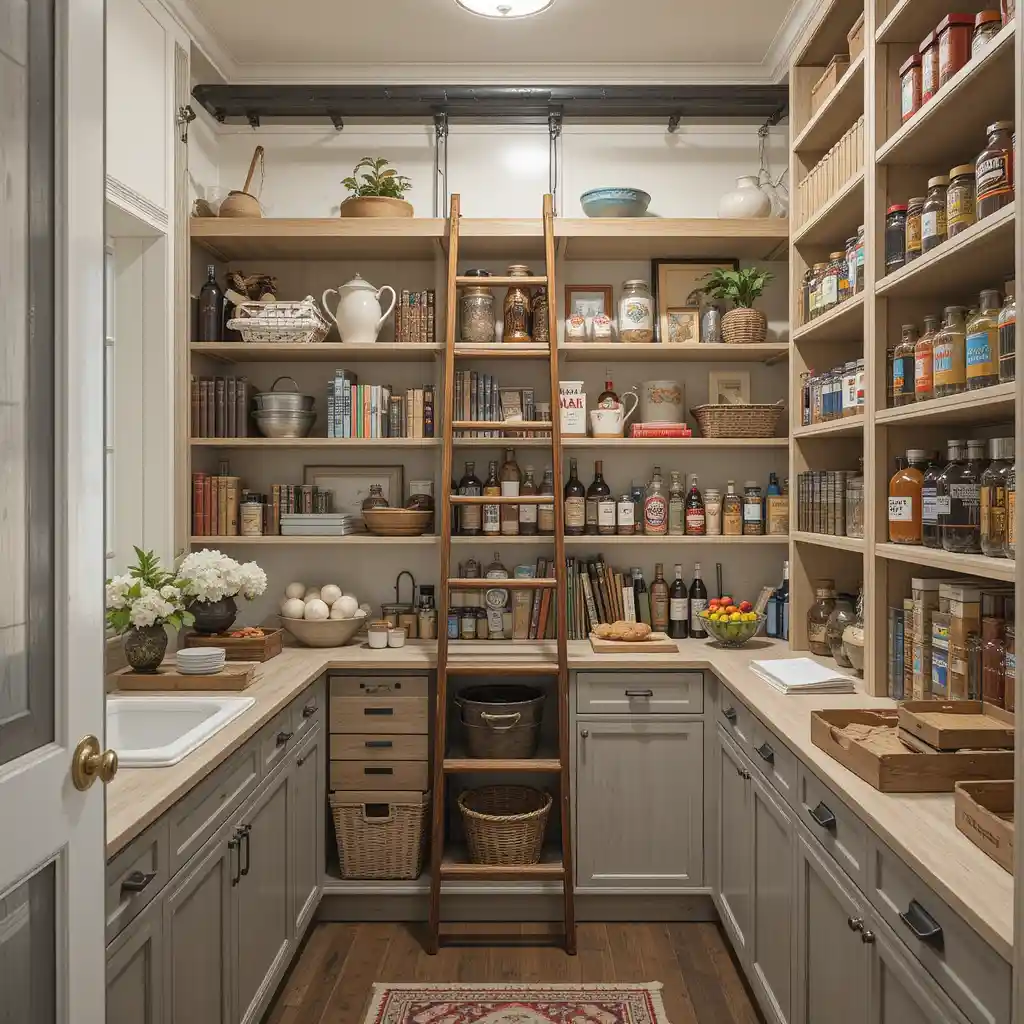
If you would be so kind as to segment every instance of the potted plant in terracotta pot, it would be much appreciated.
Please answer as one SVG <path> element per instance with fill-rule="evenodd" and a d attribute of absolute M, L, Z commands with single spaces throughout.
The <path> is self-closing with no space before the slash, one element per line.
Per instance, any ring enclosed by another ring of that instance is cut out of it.
<path fill-rule="evenodd" d="M 130 568 L 128 574 L 114 577 L 106 581 L 106 620 L 109 627 L 123 638 L 126 659 L 135 672 L 154 673 L 162 661 L 168 644 L 167 625 L 177 630 L 193 623 L 193 617 L 185 607 L 186 599 L 174 574 L 162 568 L 158 556 L 135 547 L 138 563 Z"/>
<path fill-rule="evenodd" d="M 717 268 L 707 276 L 709 282 L 703 286 L 703 291 L 712 298 L 732 303 L 733 307 L 722 318 L 722 335 L 724 343 L 761 343 L 765 341 L 767 329 L 767 318 L 763 312 L 753 308 L 753 304 L 762 294 L 765 287 L 774 277 L 770 272 L 754 268 L 736 270 Z"/>
<path fill-rule="evenodd" d="M 247 600 L 252 600 L 264 593 L 267 585 L 266 573 L 254 562 L 242 564 L 216 550 L 205 549 L 186 555 L 179 566 L 176 581 L 188 603 L 187 608 L 194 618 L 196 632 L 207 635 L 223 633 L 231 628 L 237 614 L 236 596 L 240 595 Z"/>
<path fill-rule="evenodd" d="M 410 179 L 397 173 L 395 169 L 390 167 L 386 158 L 363 157 L 355 166 L 352 176 L 343 179 L 342 184 L 352 194 L 340 204 L 340 217 L 412 217 L 414 212 L 412 205 L 403 198 L 404 193 L 413 188 Z"/>

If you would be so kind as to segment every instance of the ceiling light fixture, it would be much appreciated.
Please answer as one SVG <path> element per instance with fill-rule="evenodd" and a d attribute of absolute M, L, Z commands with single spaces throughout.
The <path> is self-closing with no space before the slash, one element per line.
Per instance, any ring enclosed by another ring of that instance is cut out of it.
<path fill-rule="evenodd" d="M 459 6 L 472 13 L 489 18 L 509 20 L 523 18 L 537 14 L 551 6 L 554 0 L 455 0 Z"/>

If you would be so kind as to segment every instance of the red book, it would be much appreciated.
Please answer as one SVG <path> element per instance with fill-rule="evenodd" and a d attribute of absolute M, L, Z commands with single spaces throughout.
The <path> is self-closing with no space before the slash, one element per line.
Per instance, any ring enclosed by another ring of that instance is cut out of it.
<path fill-rule="evenodd" d="M 668 438 L 677 437 L 681 438 L 692 437 L 692 432 L 686 424 L 674 424 L 641 423 L 630 426 L 630 438 Z"/>
<path fill-rule="evenodd" d="M 193 524 L 192 533 L 197 536 L 205 535 L 205 487 L 206 473 L 194 473 L 193 478 Z"/>

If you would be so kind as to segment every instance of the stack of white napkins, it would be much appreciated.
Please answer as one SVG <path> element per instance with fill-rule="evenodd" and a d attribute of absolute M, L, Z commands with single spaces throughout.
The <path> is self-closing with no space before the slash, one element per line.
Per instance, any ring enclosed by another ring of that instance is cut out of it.
<path fill-rule="evenodd" d="M 809 658 L 792 658 L 788 659 L 750 661 L 750 666 L 752 671 L 782 693 L 855 693 L 854 680 L 850 677 L 824 666 Z"/>

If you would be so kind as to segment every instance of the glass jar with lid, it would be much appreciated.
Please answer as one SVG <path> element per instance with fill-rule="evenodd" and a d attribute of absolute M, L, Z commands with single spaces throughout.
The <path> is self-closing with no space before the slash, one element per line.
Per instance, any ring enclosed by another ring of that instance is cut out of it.
<path fill-rule="evenodd" d="M 549 323 L 548 294 L 546 287 L 539 287 L 532 297 L 531 310 L 532 336 L 534 343 L 548 345 L 550 336 Z"/>
<path fill-rule="evenodd" d="M 945 175 L 937 175 L 928 180 L 928 189 L 922 210 L 922 252 L 928 252 L 946 240 L 947 236 L 947 191 L 950 179 Z"/>
<path fill-rule="evenodd" d="M 904 324 L 901 328 L 901 339 L 893 354 L 893 406 L 898 407 L 913 404 L 915 400 L 915 370 L 916 347 L 918 336 L 916 324 Z"/>
<path fill-rule="evenodd" d="M 846 484 L 845 497 L 845 516 L 846 536 L 854 538 L 864 538 L 865 513 L 863 464 L 863 458 L 859 458 L 860 467 L 857 473 L 849 478 Z"/>
<path fill-rule="evenodd" d="M 978 57 L 1002 28 L 1002 20 L 999 10 L 984 10 L 975 15 L 971 47 L 971 56 L 972 60 Z"/>
<path fill-rule="evenodd" d="M 1013 121 L 997 121 L 987 127 L 987 142 L 976 161 L 976 212 L 979 221 L 1014 201 L 1013 160 Z"/>
<path fill-rule="evenodd" d="M 828 642 L 827 627 L 828 621 L 835 604 L 835 585 L 833 579 L 818 579 L 814 584 L 815 602 L 807 613 L 807 633 L 808 647 L 811 653 L 822 656 L 831 656 L 831 648 Z"/>
<path fill-rule="evenodd" d="M 1013 381 L 1015 377 L 1015 281 L 1011 279 L 1005 283 L 1005 295 L 1003 305 L 1000 311 L 997 323 L 999 350 L 999 381 L 1003 383 Z"/>
<path fill-rule="evenodd" d="M 858 225 L 858 230 L 856 248 L 856 264 L 855 293 L 859 293 L 863 291 L 865 286 L 865 225 Z"/>
<path fill-rule="evenodd" d="M 654 339 L 654 322 L 653 301 L 650 289 L 646 281 L 638 279 L 624 281 L 619 302 L 619 313 L 618 324 L 620 341 L 626 343 L 651 343 Z"/>
<path fill-rule="evenodd" d="M 971 164 L 963 164 L 952 168 L 949 175 L 950 181 L 946 196 L 947 203 L 946 216 L 947 234 L 951 239 L 976 222 L 976 195 L 975 166 Z"/>
<path fill-rule="evenodd" d="M 844 251 L 831 254 L 831 258 L 835 261 L 838 275 L 838 302 L 841 303 L 847 300 L 852 294 L 852 288 L 849 274 L 847 256 L 845 249 Z"/>
<path fill-rule="evenodd" d="M 942 478 L 945 492 L 949 498 L 949 511 L 942 517 L 940 525 L 943 550 L 960 553 L 980 553 L 980 492 L 981 478 L 987 464 L 985 455 L 986 441 L 977 439 L 968 439 L 967 444 L 966 458 L 957 460 L 945 469 Z"/>
<path fill-rule="evenodd" d="M 982 552 L 989 557 L 1005 557 L 1004 547 L 1006 539 L 1007 514 L 1006 483 L 1014 458 L 1014 437 L 989 439 L 989 457 L 992 461 L 982 474 L 980 484 L 980 543 Z"/>
<path fill-rule="evenodd" d="M 532 341 L 531 324 L 531 292 L 528 286 L 515 284 L 509 287 L 503 305 L 503 316 L 504 322 L 503 343 L 528 343 Z M 528 278 L 533 276 L 529 267 L 522 265 L 512 265 L 507 268 L 507 275 L 512 278 Z"/>
<path fill-rule="evenodd" d="M 928 459 L 928 453 L 920 449 L 908 449 L 905 459 L 898 459 L 896 471 L 889 481 L 888 494 L 888 538 L 891 543 L 916 545 L 922 543 L 922 494 L 923 478 Z"/>
<path fill-rule="evenodd" d="M 999 383 L 999 366 L 998 320 L 1000 311 L 1000 293 L 992 288 L 980 293 L 979 310 L 966 322 L 965 347 L 966 383 L 967 390 L 976 390 Z"/>
<path fill-rule="evenodd" d="M 847 668 L 854 667 L 843 647 L 842 640 L 843 634 L 848 626 L 854 625 L 857 621 L 854 599 L 851 595 L 841 594 L 836 596 L 833 607 L 826 622 L 826 639 L 832 656 L 839 666 Z"/>
<path fill-rule="evenodd" d="M 1015 558 L 1015 463 L 1011 466 L 1006 478 L 1006 495 L 1007 499 L 1006 522 L 1006 538 L 1003 548 L 1006 558 Z"/>
<path fill-rule="evenodd" d="M 960 306 L 947 306 L 944 310 L 944 321 L 941 329 L 936 336 L 933 351 L 934 392 L 936 397 L 944 397 L 964 392 L 966 388 L 966 372 L 965 351 L 966 329 L 964 317 L 965 309 Z"/>
<path fill-rule="evenodd" d="M 813 280 L 813 269 L 809 266 L 805 271 L 802 279 L 801 288 L 801 323 L 807 323 L 811 318 L 811 310 L 810 306 L 811 294 L 811 284 Z"/>
<path fill-rule="evenodd" d="M 827 313 L 839 303 L 839 284 L 840 272 L 838 264 L 838 253 L 830 253 L 829 260 L 824 267 L 820 290 L 820 299 L 819 314 Z"/>
<path fill-rule="evenodd" d="M 481 279 L 481 284 L 463 286 L 460 302 L 461 341 L 470 344 L 488 344 L 494 342 L 496 336 L 495 303 L 494 293 L 482 280 L 490 276 L 490 272 L 482 269 L 469 269 L 464 276 Z"/>
<path fill-rule="evenodd" d="M 905 264 L 907 204 L 892 204 L 887 208 L 885 222 L 885 274 L 891 273 L 902 268 Z"/>
<path fill-rule="evenodd" d="M 905 242 L 905 258 L 907 263 L 911 262 L 922 254 L 922 216 L 925 197 L 913 197 L 908 199 Z"/>
<path fill-rule="evenodd" d="M 363 511 L 390 507 L 387 499 L 383 496 L 381 484 L 371 483 L 367 498 L 363 500 L 361 507 Z"/>
<path fill-rule="evenodd" d="M 810 293 L 811 311 L 811 319 L 817 318 L 823 311 L 823 290 L 827 267 L 827 263 L 822 262 L 813 264 Z"/>
<path fill-rule="evenodd" d="M 765 526 L 763 514 L 763 497 L 761 487 L 754 481 L 745 481 L 742 509 L 743 519 L 743 536 L 760 536 L 765 534 Z"/>

